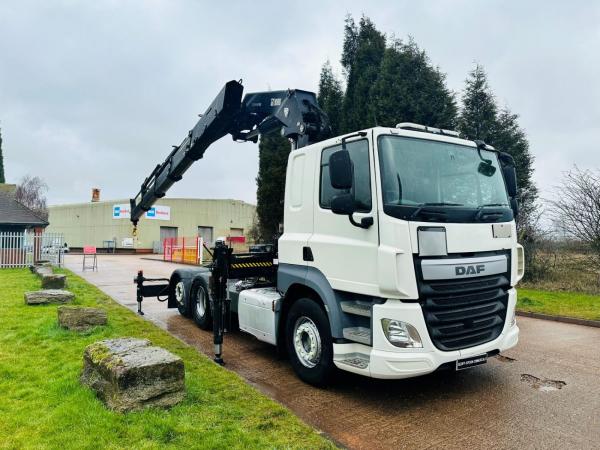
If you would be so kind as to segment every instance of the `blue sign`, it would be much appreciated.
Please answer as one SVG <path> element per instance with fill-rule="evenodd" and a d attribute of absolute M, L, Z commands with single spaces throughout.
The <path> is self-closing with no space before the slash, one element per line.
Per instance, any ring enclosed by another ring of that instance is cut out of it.
<path fill-rule="evenodd" d="M 146 216 L 150 218 L 156 217 L 156 211 L 155 207 L 152 207 L 147 211 Z"/>
<path fill-rule="evenodd" d="M 114 206 L 113 211 L 113 217 L 120 217 L 120 206 Z"/>

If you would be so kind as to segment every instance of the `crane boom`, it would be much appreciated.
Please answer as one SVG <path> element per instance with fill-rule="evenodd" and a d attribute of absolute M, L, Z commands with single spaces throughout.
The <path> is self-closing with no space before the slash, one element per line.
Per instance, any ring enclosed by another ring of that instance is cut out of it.
<path fill-rule="evenodd" d="M 130 200 L 131 208 L 131 220 L 135 226 L 143 214 L 148 211 L 157 199 L 162 198 L 173 184 L 180 180 L 188 168 L 196 161 L 202 158 L 207 148 L 213 143 L 226 135 L 231 134 L 234 140 L 257 142 L 259 136 L 279 130 L 283 136 L 291 141 L 293 150 L 329 137 L 331 132 L 327 116 L 319 107 L 314 93 L 301 90 L 289 90 L 249 93 L 242 99 L 243 87 L 241 82 L 231 80 L 226 84 L 180 145 L 174 147 L 163 163 L 156 166 L 142 184 L 139 193 Z"/>

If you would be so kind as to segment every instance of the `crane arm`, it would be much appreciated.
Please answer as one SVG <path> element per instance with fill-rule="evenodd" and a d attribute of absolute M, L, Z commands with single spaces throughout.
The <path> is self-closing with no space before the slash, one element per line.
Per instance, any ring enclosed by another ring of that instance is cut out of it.
<path fill-rule="evenodd" d="M 180 180 L 188 168 L 196 161 L 202 158 L 207 148 L 213 143 L 226 135 L 231 134 L 234 140 L 257 142 L 260 135 L 278 131 L 291 141 L 293 150 L 330 137 L 331 131 L 327 116 L 319 107 L 314 93 L 301 90 L 290 90 L 250 93 L 242 99 L 243 87 L 239 81 L 229 81 L 223 88 L 180 145 L 174 147 L 162 164 L 157 165 L 143 183 L 137 195 L 130 200 L 131 208 L 131 220 L 135 226 L 143 214 L 148 211 L 157 199 L 162 198 L 173 184 Z"/>

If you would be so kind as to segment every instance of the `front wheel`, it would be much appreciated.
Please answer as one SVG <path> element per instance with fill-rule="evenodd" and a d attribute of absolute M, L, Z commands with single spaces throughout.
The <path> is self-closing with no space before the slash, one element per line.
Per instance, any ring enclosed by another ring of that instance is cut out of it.
<path fill-rule="evenodd" d="M 286 321 L 286 344 L 292 367 L 300 379 L 312 385 L 323 386 L 328 383 L 335 369 L 333 361 L 333 348 L 329 322 L 327 315 L 321 306 L 311 299 L 307 298 L 301 298 L 292 305 Z"/>
<path fill-rule="evenodd" d="M 191 309 L 192 317 L 195 322 L 201 329 L 208 330 L 212 330 L 212 317 L 208 289 L 204 280 L 200 279 L 194 282 L 191 291 Z"/>

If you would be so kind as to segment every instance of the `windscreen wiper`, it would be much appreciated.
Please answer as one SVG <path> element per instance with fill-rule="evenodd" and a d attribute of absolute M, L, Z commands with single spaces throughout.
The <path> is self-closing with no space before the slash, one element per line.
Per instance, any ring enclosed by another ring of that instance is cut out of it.
<path fill-rule="evenodd" d="M 505 203 L 488 203 L 490 204 L 486 204 L 478 206 L 478 209 L 481 209 L 487 207 L 498 207 L 503 206 L 508 207 L 509 205 Z"/>
<path fill-rule="evenodd" d="M 492 211 L 486 212 L 484 208 L 495 207 L 508 207 L 508 205 L 504 203 L 490 203 L 488 204 L 481 205 L 476 209 L 478 210 L 475 216 L 475 220 L 481 221 L 485 219 L 489 220 L 490 219 L 496 220 L 504 216 L 504 212 L 496 211 Z"/>
<path fill-rule="evenodd" d="M 418 206 L 424 207 L 422 206 L 464 206 L 464 205 L 460 203 L 448 202 L 426 202 L 428 203 L 423 203 Z"/>
<path fill-rule="evenodd" d="M 419 216 L 424 216 L 430 218 L 430 220 L 434 220 L 445 221 L 447 217 L 447 213 L 445 211 L 441 211 L 429 209 L 426 207 L 435 206 L 464 206 L 463 204 L 450 202 L 429 202 L 420 204 L 416 210 L 411 214 L 410 219 L 411 220 Z"/>

